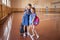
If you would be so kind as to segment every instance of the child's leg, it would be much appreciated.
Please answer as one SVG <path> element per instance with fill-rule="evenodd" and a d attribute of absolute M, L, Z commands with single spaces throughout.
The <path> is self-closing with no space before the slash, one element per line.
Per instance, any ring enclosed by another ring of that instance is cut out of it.
<path fill-rule="evenodd" d="M 24 26 L 24 32 L 23 36 L 25 37 L 27 33 L 27 26 Z"/>
<path fill-rule="evenodd" d="M 27 33 L 27 26 L 25 26 L 25 33 Z"/>
<path fill-rule="evenodd" d="M 27 34 L 30 35 L 30 31 L 29 33 L 30 29 L 30 26 L 28 26 L 27 29 Z"/>
<path fill-rule="evenodd" d="M 24 33 L 25 31 L 25 24 L 24 26 Z"/>
<path fill-rule="evenodd" d="M 34 28 L 33 24 L 32 26 L 32 31 L 33 37 L 35 35 Z"/>
<path fill-rule="evenodd" d="M 31 33 L 33 34 L 34 32 L 31 24 L 30 26 L 31 30 L 29 30 L 33 32 Z M 29 35 L 32 40 L 34 40 L 33 35 L 30 35 L 32 34 Z"/>
<path fill-rule="evenodd" d="M 24 32 L 23 36 L 25 37 L 26 36 L 25 33 L 25 24 L 24 27 Z"/>
<path fill-rule="evenodd" d="M 34 25 L 33 24 L 33 28 L 35 35 L 36 33 L 37 38 L 39 38 L 39 36 L 36 30 Z"/>
<path fill-rule="evenodd" d="M 27 37 L 27 26 L 25 26 L 25 34 Z"/>
<path fill-rule="evenodd" d="M 27 28 L 24 24 L 24 33 L 27 32 Z"/>

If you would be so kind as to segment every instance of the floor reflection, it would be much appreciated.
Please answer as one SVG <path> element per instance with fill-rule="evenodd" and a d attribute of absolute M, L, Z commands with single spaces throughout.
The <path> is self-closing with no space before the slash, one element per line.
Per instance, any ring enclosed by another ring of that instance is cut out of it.
<path fill-rule="evenodd" d="M 57 38 L 59 34 L 57 34 L 57 30 L 59 27 L 60 26 L 59 23 L 60 23 L 60 14 L 57 14 L 57 13 L 55 14 L 53 13 L 53 14 L 48 13 L 48 14 L 44 14 L 42 13 L 41 15 L 40 13 L 37 13 L 38 17 L 40 18 L 40 22 L 39 25 L 36 28 L 38 33 L 38 32 L 40 37 L 38 40 L 57 40 Z M 10 40 L 31 40 L 30 37 L 24 38 L 22 36 L 20 36 L 19 31 L 20 29 L 19 28 L 20 28 L 20 24 L 22 20 L 23 13 L 14 13 L 14 17 L 13 17 L 12 31 L 11 31 Z M 58 24 L 59 26 L 57 26 Z M 58 27 L 58 28 L 57 28 Z"/>
<path fill-rule="evenodd" d="M 12 23 L 13 17 L 11 15 L 6 22 L 3 27 L 5 27 L 4 30 L 3 38 L 1 39 L 5 40 L 9 40 L 10 33 L 12 25 Z"/>
<path fill-rule="evenodd" d="M 60 14 L 55 13 L 57 14 L 52 13 L 54 14 L 47 13 L 49 14 L 47 14 L 43 13 L 45 14 L 41 13 L 42 14 L 38 13 L 37 14 L 40 19 L 40 22 L 38 26 L 36 28 L 38 33 L 40 37 L 38 40 L 55 40 L 59 39 L 60 35 Z M 20 35 L 20 25 L 22 21 L 22 19 L 23 13 L 12 13 L 14 14 L 10 16 L 2 26 L 1 28 L 0 28 L 2 33 L 1 34 L 3 33 L 3 38 L 2 36 L 0 40 L 31 40 L 30 37 L 24 38 L 21 36 Z"/>

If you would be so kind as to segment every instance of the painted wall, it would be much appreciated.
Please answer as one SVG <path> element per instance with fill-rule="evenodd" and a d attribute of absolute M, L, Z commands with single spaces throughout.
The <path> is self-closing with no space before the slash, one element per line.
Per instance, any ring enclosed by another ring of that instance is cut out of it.
<path fill-rule="evenodd" d="M 51 5 L 55 6 L 56 8 L 60 8 L 60 0 L 54 0 L 50 3 L 56 3 Z"/>
<path fill-rule="evenodd" d="M 11 2 L 12 6 L 11 4 L 12 8 L 21 8 L 22 6 L 22 4 L 21 0 L 12 0 L 12 4 Z"/>
<path fill-rule="evenodd" d="M 36 6 L 35 4 L 36 8 L 46 8 L 47 5 L 49 8 L 53 8 L 55 6 L 51 5 L 51 0 L 47 1 L 49 0 L 45 1 L 47 0 L 38 0 L 37 2 L 32 0 L 12 0 L 12 7 L 15 8 L 25 8 L 25 6 L 29 3 L 31 3 L 33 6 L 35 2 Z"/>
<path fill-rule="evenodd" d="M 0 5 L 2 1 L 3 0 L 0 0 Z"/>
<path fill-rule="evenodd" d="M 11 5 L 12 4 L 10 3 L 12 1 L 10 0 L 10 2 L 8 1 L 7 4 L 3 4 L 7 2 L 4 0 L 4 2 L 1 1 L 3 0 L 0 0 L 0 20 L 4 19 L 6 17 L 10 14 L 11 14 L 11 6 L 10 7 L 9 4 Z"/>
<path fill-rule="evenodd" d="M 58 8 L 60 8 L 60 5 L 59 7 L 60 4 L 57 5 L 51 3 L 56 2 L 60 0 L 34 0 L 36 1 L 32 0 L 12 0 L 12 7 L 13 9 L 11 10 L 15 11 L 13 10 L 17 11 L 15 10 L 19 11 L 23 11 L 25 7 L 26 7 L 28 3 L 31 3 L 34 7 L 35 6 L 37 11 L 40 11 L 38 10 L 42 11 L 46 11 L 46 8 L 48 8 L 48 11 L 53 11 L 59 10 L 60 10 L 60 9 L 57 9 Z M 56 7 L 56 10 L 55 9 L 55 5 Z M 35 4 L 36 5 L 34 5 L 34 4 Z"/>

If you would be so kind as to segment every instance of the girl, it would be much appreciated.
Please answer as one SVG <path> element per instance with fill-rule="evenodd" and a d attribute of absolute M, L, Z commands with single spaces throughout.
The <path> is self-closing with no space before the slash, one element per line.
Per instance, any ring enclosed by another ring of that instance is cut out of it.
<path fill-rule="evenodd" d="M 35 34 L 38 39 L 39 37 L 35 29 L 35 27 L 34 23 L 33 23 L 36 16 L 36 12 L 34 7 L 32 7 L 31 10 L 32 14 L 30 15 L 29 24 L 31 29 L 32 27 L 32 35 L 30 35 L 31 39 L 34 40 L 33 37 L 34 35 L 35 37 Z"/>
<path fill-rule="evenodd" d="M 28 25 L 29 19 L 28 21 L 29 16 L 28 18 L 29 13 L 28 15 L 28 9 L 26 7 L 26 9 L 23 16 L 22 21 L 22 25 L 24 25 L 24 32 L 23 37 L 27 36 L 27 30 L 26 29 L 28 28 L 26 28 L 29 24 Z"/>
<path fill-rule="evenodd" d="M 29 27 L 29 17 L 31 13 L 31 9 L 30 11 L 32 5 L 30 4 L 29 3 L 25 10 L 24 15 L 22 21 L 23 26 L 24 24 L 24 36 L 23 34 L 24 37 L 30 34 L 29 33 L 29 32 L 27 28 Z"/>

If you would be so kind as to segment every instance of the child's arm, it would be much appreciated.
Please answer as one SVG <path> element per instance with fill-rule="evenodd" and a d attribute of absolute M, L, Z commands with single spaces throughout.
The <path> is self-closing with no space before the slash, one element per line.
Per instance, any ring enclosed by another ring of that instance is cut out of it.
<path fill-rule="evenodd" d="M 34 22 L 35 16 L 34 17 L 32 20 L 32 22 Z"/>
<path fill-rule="evenodd" d="M 35 18 L 33 18 L 32 21 L 33 22 Z"/>
<path fill-rule="evenodd" d="M 23 20 L 25 18 L 26 12 L 24 12 L 22 19 Z"/>

